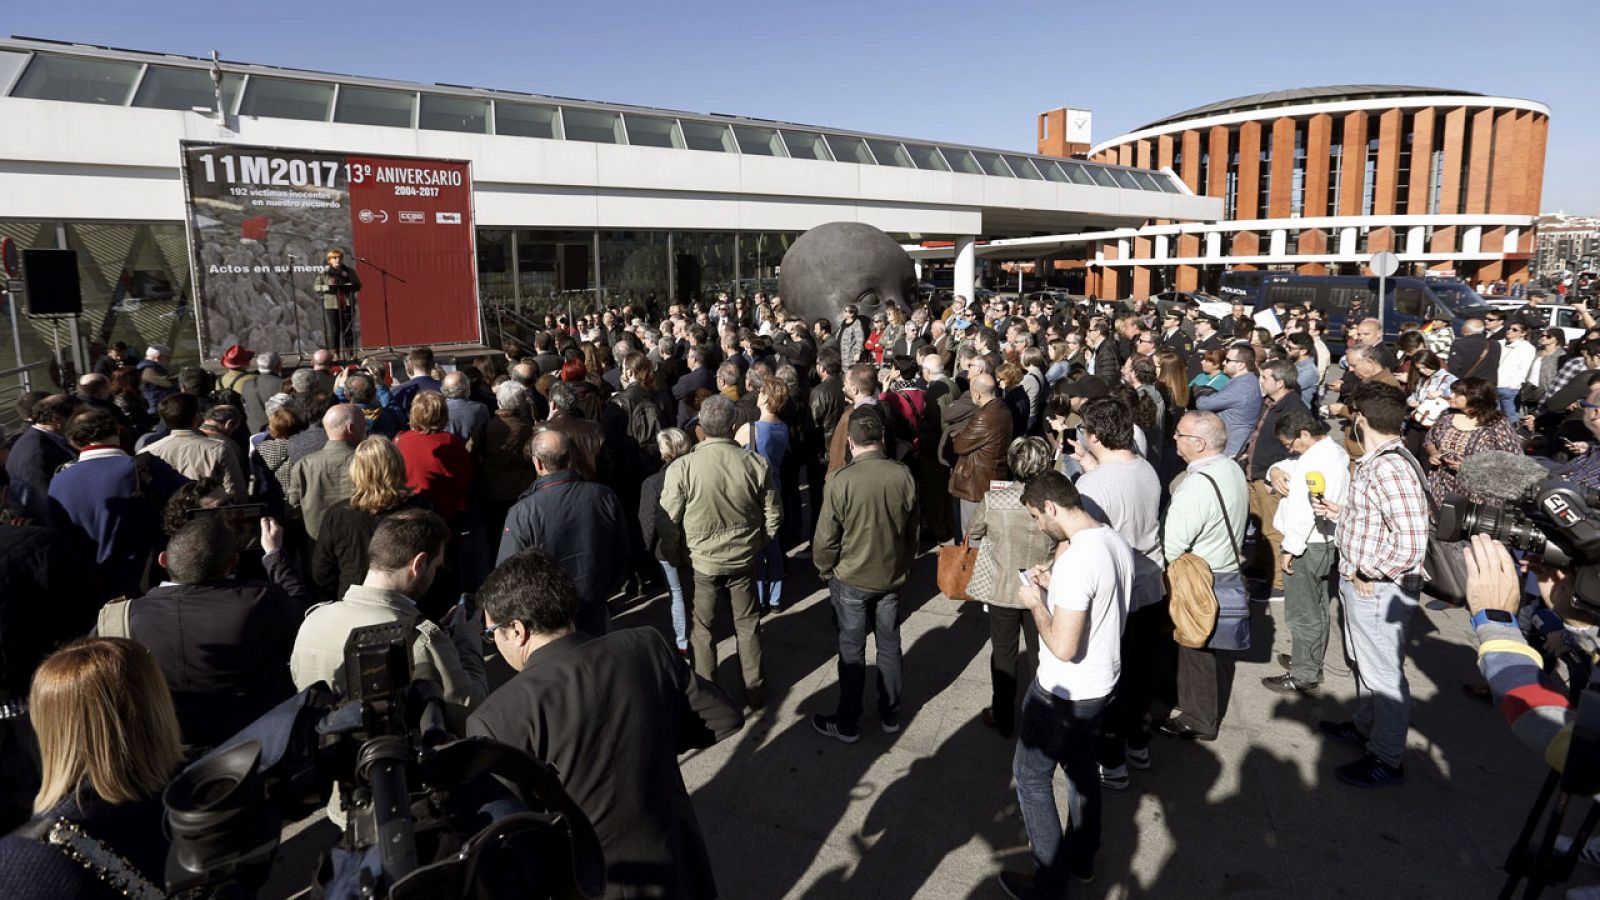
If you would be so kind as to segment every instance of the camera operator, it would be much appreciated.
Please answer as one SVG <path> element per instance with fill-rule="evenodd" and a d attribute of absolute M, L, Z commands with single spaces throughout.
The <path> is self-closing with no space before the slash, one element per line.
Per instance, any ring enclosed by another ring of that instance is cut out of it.
<path fill-rule="evenodd" d="M 442 563 L 450 533 L 442 518 L 427 510 L 402 510 L 389 515 L 376 527 L 368 549 L 368 570 L 362 585 L 352 585 L 339 601 L 317 605 L 308 612 L 295 639 L 290 668 L 296 689 L 302 690 L 319 681 L 342 685 L 345 643 L 351 631 L 362 626 L 399 622 L 416 626 L 410 651 L 416 676 L 439 682 L 446 702 L 470 706 L 482 701 L 487 692 L 477 628 L 456 621 L 449 631 L 423 617 L 415 601 L 426 595 Z"/>
<path fill-rule="evenodd" d="M 1574 577 L 1570 569 L 1531 564 L 1545 608 L 1535 612 L 1534 638 L 1568 658 L 1570 682 L 1566 691 L 1546 672 L 1544 655 L 1530 643 L 1517 618 L 1523 603 L 1521 573 L 1506 547 L 1487 534 L 1474 534 L 1464 551 L 1467 573 L 1466 601 L 1478 650 L 1478 666 L 1490 689 L 1495 707 L 1503 714 L 1513 733 L 1554 770 L 1565 771 L 1577 711 L 1571 698 L 1593 681 L 1597 652 L 1592 640 L 1581 639 L 1570 626 L 1600 625 L 1600 617 L 1574 602 Z M 1592 838 L 1579 856 L 1587 862 L 1600 858 L 1600 838 Z"/>
<path fill-rule="evenodd" d="M 574 631 L 580 600 L 570 577 L 552 556 L 534 547 L 507 558 L 487 577 L 477 598 L 483 605 L 485 633 L 516 674 L 468 718 L 467 733 L 497 739 L 546 760 L 560 772 L 563 787 L 593 823 L 607 860 L 608 897 L 714 898 L 717 894 L 711 862 L 678 766 L 679 753 L 708 746 L 737 732 L 743 725 L 742 713 L 717 686 L 691 672 L 656 629 L 626 628 L 595 637 Z"/>
<path fill-rule="evenodd" d="M 353 269 L 344 264 L 344 252 L 336 247 L 327 251 L 325 268 L 317 274 L 314 283 L 314 292 L 322 296 L 325 325 L 325 342 L 327 347 L 342 355 L 352 345 L 349 332 L 352 318 L 352 310 L 362 285 L 359 277 Z"/>

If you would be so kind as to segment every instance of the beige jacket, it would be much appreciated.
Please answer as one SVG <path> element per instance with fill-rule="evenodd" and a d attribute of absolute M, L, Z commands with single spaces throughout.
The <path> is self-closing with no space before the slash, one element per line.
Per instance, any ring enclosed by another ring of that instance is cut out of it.
<path fill-rule="evenodd" d="M 162 460 L 186 478 L 193 480 L 212 478 L 220 482 L 233 502 L 243 502 L 248 495 L 241 465 L 236 455 L 231 452 L 224 439 L 208 436 L 197 430 L 179 429 L 150 444 L 141 451 Z"/>
<path fill-rule="evenodd" d="M 352 631 L 363 626 L 401 622 L 413 624 L 417 630 L 411 646 L 413 677 L 430 679 L 441 685 L 445 701 L 473 708 L 488 695 L 482 659 L 481 636 L 466 628 L 461 636 L 454 638 L 434 623 L 422 617 L 414 602 L 402 593 L 353 584 L 340 601 L 318 604 L 309 610 L 299 630 L 290 660 L 291 677 L 298 691 L 322 680 L 337 690 L 343 690 L 344 644 Z"/>
<path fill-rule="evenodd" d="M 987 601 L 990 605 L 1017 608 L 1022 606 L 1016 595 L 1021 584 L 1015 572 L 1037 565 L 1048 565 L 1052 561 L 1056 543 L 1041 531 L 1021 502 L 1024 485 L 1018 481 L 1004 488 L 986 492 L 969 525 L 968 538 L 975 546 L 981 543 L 980 554 L 994 556 L 997 568 L 993 594 Z"/>

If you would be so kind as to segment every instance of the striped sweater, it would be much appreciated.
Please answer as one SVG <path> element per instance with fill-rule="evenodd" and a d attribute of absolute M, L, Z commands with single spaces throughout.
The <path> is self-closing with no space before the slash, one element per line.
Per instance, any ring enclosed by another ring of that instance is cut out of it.
<path fill-rule="evenodd" d="M 1568 697 L 1544 672 L 1544 657 L 1528 643 L 1517 625 L 1487 622 L 1476 628 L 1479 667 L 1492 692 L 1495 706 L 1517 737 L 1534 750 L 1555 770 L 1563 769 L 1572 736 L 1574 711 Z"/>

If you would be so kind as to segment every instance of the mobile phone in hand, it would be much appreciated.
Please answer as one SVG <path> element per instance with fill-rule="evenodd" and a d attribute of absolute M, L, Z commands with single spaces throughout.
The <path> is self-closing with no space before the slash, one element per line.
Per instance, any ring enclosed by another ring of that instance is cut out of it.
<path fill-rule="evenodd" d="M 1033 584 L 1026 569 L 1020 569 L 1016 572 L 1022 587 L 1027 587 Z"/>

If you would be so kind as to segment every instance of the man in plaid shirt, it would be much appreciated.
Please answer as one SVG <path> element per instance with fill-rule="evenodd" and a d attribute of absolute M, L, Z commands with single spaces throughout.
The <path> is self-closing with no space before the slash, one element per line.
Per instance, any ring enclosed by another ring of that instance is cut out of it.
<path fill-rule="evenodd" d="M 1348 397 L 1354 435 L 1364 452 L 1353 473 L 1344 505 L 1313 501 L 1317 514 L 1336 519 L 1335 542 L 1339 555 L 1339 585 L 1346 649 L 1357 677 L 1358 705 L 1354 721 L 1318 723 L 1321 731 L 1330 738 L 1365 750 L 1363 758 L 1336 770 L 1340 781 L 1360 787 L 1379 787 L 1403 782 L 1402 762 L 1409 721 L 1409 693 L 1403 667 L 1406 628 L 1419 602 L 1431 523 L 1429 500 L 1420 469 L 1404 448 L 1400 437 L 1407 412 L 1406 396 L 1401 389 L 1375 382 L 1363 382 Z"/>

